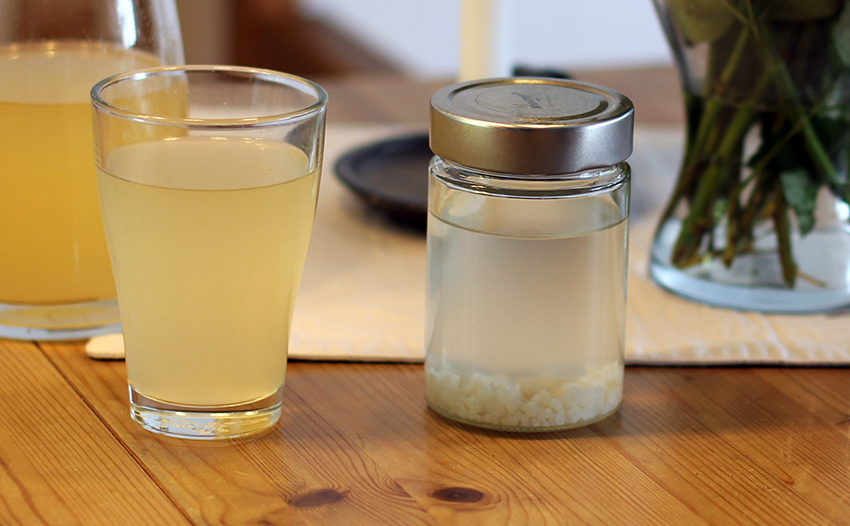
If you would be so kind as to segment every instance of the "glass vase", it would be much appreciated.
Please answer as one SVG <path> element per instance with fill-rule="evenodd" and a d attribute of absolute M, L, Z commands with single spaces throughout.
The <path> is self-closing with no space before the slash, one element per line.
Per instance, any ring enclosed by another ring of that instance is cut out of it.
<path fill-rule="evenodd" d="M 685 152 L 676 184 L 661 217 L 651 249 L 650 274 L 657 283 L 675 293 L 702 302 L 735 309 L 779 313 L 813 313 L 850 307 L 850 187 L 847 169 L 850 152 L 850 11 L 844 1 L 772 0 L 654 0 L 681 77 L 687 118 Z"/>

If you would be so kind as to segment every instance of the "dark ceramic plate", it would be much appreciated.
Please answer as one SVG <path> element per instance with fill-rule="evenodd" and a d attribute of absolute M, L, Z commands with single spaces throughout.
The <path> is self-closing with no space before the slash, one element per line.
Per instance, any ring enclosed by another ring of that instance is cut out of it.
<path fill-rule="evenodd" d="M 337 177 L 364 200 L 368 205 L 386 215 L 392 220 L 406 225 L 425 229 L 427 216 L 428 180 L 428 165 L 434 154 L 430 151 L 427 134 L 419 134 L 385 140 L 362 147 L 345 154 L 336 163 L 335 170 Z"/>

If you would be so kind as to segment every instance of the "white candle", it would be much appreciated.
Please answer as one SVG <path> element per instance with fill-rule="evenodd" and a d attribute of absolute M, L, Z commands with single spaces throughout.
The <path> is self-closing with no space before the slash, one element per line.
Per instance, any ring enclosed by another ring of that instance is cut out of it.
<path fill-rule="evenodd" d="M 512 65 L 511 48 L 510 0 L 461 0 L 461 38 L 459 82 L 483 78 L 511 76 Z"/>

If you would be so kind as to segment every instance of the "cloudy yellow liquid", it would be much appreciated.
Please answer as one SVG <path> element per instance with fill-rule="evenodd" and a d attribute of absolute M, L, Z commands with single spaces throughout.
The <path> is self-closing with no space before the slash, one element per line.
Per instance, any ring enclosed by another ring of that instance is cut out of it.
<path fill-rule="evenodd" d="M 136 391 L 151 398 L 176 404 L 215 406 L 256 400 L 274 393 L 284 382 L 291 311 L 299 283 L 315 212 L 319 170 L 309 171 L 307 155 L 292 146 L 267 141 L 186 137 L 126 145 L 110 153 L 105 169 L 98 172 L 106 228 L 116 274 L 126 350 L 129 382 Z"/>
<path fill-rule="evenodd" d="M 25 304 L 75 303 L 115 298 L 115 290 L 102 227 L 95 174 L 89 92 L 96 82 L 114 73 L 159 65 L 153 56 L 98 44 L 76 43 L 41 43 L 0 47 L 0 303 Z"/>

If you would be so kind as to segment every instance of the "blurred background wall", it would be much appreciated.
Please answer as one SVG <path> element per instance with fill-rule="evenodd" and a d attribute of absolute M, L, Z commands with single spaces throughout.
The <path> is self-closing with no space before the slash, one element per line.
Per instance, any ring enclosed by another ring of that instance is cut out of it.
<path fill-rule="evenodd" d="M 230 63 L 277 69 L 308 76 L 342 75 L 352 73 L 398 73 L 420 78 L 450 78 L 456 75 L 458 66 L 460 0 L 178 0 L 187 58 L 189 63 Z M 512 46 L 515 64 L 534 68 L 577 69 L 583 70 L 616 67 L 643 67 L 669 64 L 671 60 L 650 0 L 513 0 Z"/>

